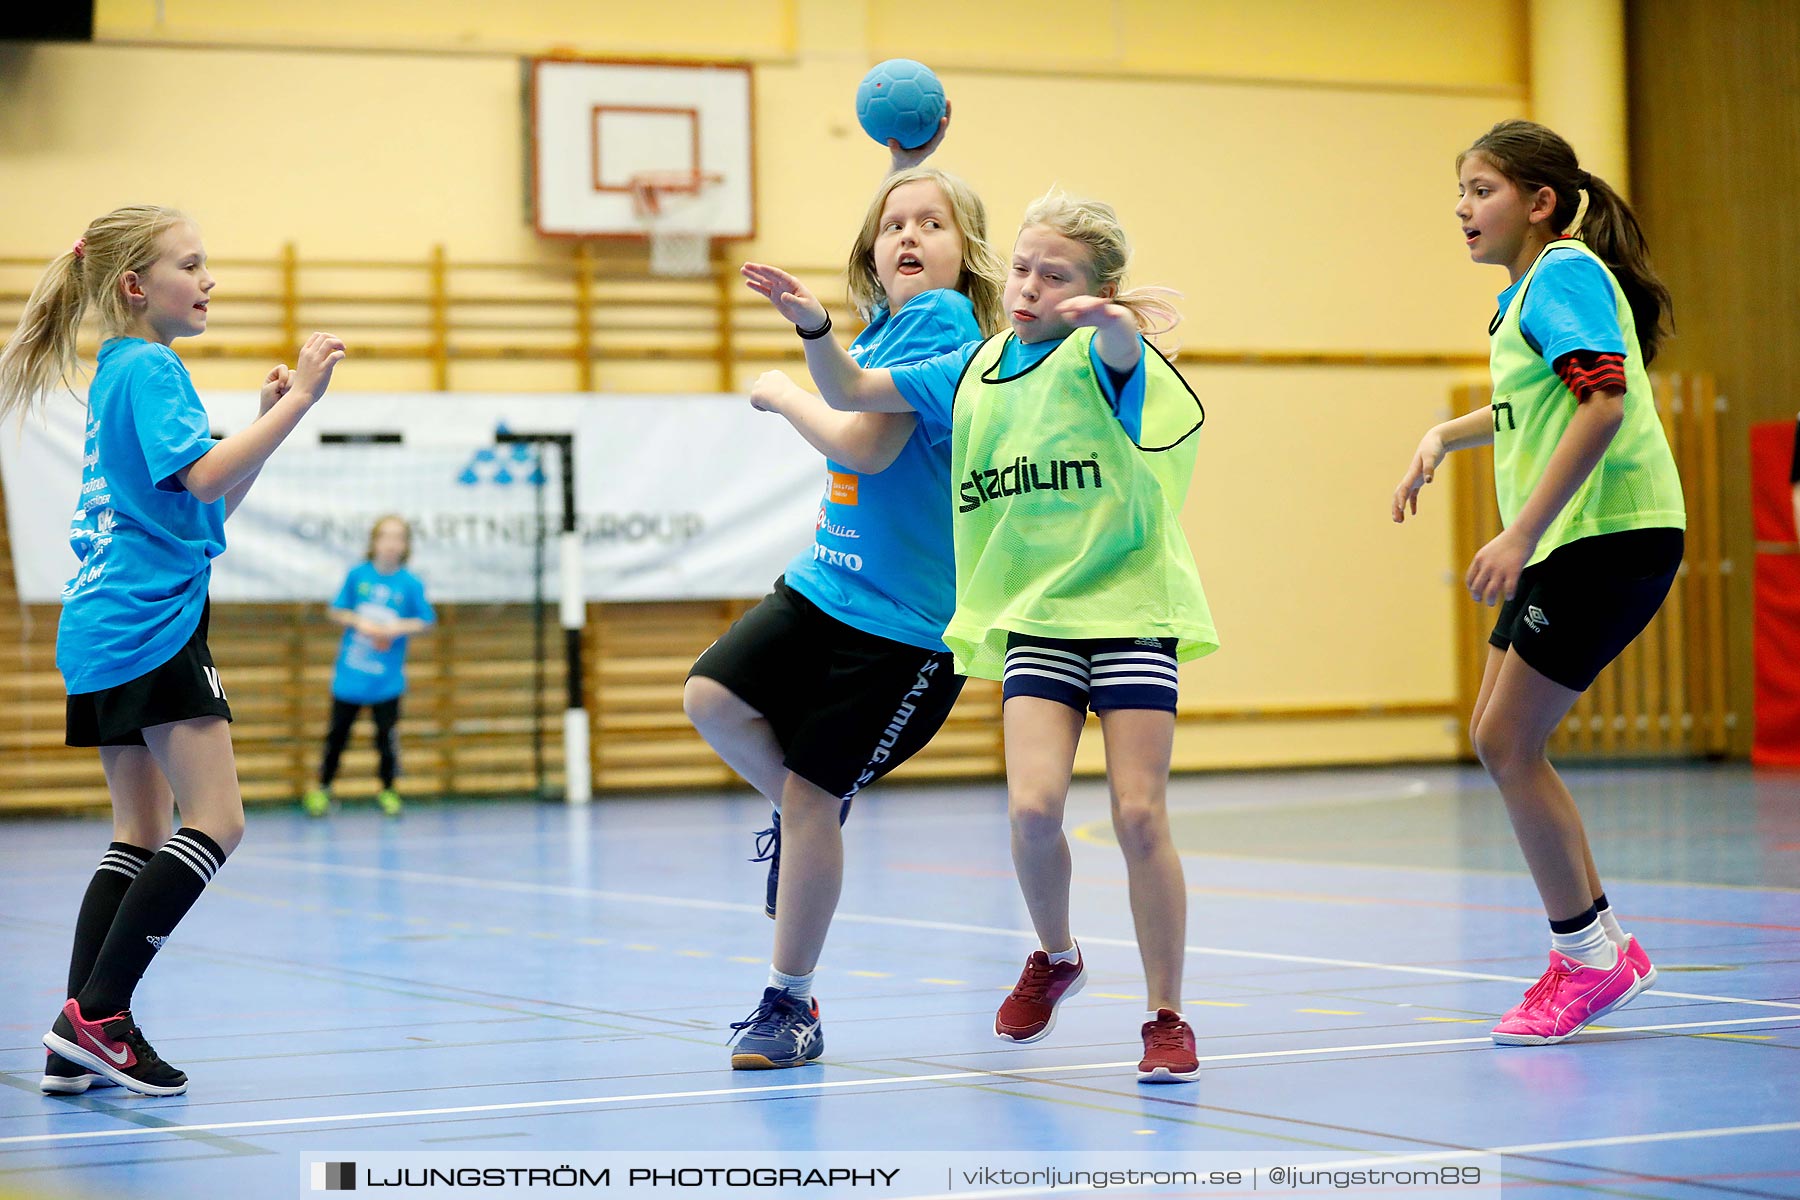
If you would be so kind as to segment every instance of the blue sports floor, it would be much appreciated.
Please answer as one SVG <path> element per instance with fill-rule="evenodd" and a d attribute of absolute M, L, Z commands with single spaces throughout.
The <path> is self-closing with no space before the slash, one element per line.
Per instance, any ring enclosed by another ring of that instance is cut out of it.
<path fill-rule="evenodd" d="M 1034 943 L 1010 867 L 1002 787 L 881 787 L 860 800 L 847 830 L 846 889 L 818 979 L 827 1045 L 821 1064 L 786 1072 L 731 1072 L 725 1036 L 762 991 L 773 925 L 761 913 L 763 867 L 745 861 L 767 811 L 746 792 L 604 800 L 585 810 L 521 803 L 414 804 L 396 821 L 356 808 L 313 822 L 294 811 L 255 810 L 244 844 L 151 968 L 134 1008 L 152 1042 L 193 1080 L 188 1096 L 153 1100 L 106 1089 L 67 1099 L 39 1094 L 40 1037 L 58 1008 L 77 900 L 109 837 L 100 817 L 0 821 L 0 1195 L 107 1197 L 300 1196 L 304 1155 L 326 1151 L 927 1150 L 1241 1151 L 1405 1155 L 1464 1147 L 1503 1154 L 1507 1193 L 1532 1197 L 1800 1197 L 1800 1042 L 1800 777 L 1704 766 L 1569 769 L 1614 906 L 1660 968 L 1659 987 L 1563 1047 L 1495 1048 L 1486 1030 L 1543 969 L 1548 933 L 1497 797 L 1479 773 L 1450 767 L 1179 777 L 1170 804 L 1190 890 L 1186 1002 L 1206 1072 L 1196 1084 L 1147 1088 L 1134 1082 L 1143 986 L 1102 784 L 1080 783 L 1071 802 L 1075 922 L 1093 977 L 1045 1042 L 1013 1047 L 991 1036 L 992 1014 Z"/>

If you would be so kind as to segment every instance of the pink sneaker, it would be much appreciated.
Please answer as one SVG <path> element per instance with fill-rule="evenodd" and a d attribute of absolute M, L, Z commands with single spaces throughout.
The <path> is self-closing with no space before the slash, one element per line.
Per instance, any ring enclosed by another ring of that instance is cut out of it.
<path fill-rule="evenodd" d="M 1654 985 L 1657 977 L 1657 971 L 1634 935 L 1628 935 L 1624 955 L 1642 982 L 1639 991 L 1646 990 Z"/>
<path fill-rule="evenodd" d="M 1037 1041 L 1053 1029 L 1057 1004 L 1082 990 L 1086 980 L 1085 965 L 1079 954 L 1075 963 L 1051 963 L 1046 951 L 1038 950 L 1031 954 L 1017 984 L 997 1012 L 994 1027 L 996 1035 L 1004 1040 L 1022 1043 Z"/>
<path fill-rule="evenodd" d="M 1588 1018 L 1590 1022 L 1627 1004 L 1638 995 L 1653 986 L 1657 977 L 1656 970 L 1634 935 L 1628 935 L 1626 944 L 1621 953 L 1621 957 L 1628 965 L 1635 978 L 1631 987 L 1607 1007 L 1595 1010 Z"/>
<path fill-rule="evenodd" d="M 1611 968 L 1594 967 L 1552 950 L 1547 971 L 1491 1031 L 1494 1042 L 1501 1045 L 1544 1045 L 1564 1042 L 1592 1021 L 1633 997 L 1639 978 L 1625 952 L 1618 952 Z"/>

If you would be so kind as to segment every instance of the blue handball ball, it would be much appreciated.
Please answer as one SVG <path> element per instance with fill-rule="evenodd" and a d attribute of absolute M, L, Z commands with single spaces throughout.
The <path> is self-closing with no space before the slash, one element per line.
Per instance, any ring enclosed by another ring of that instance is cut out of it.
<path fill-rule="evenodd" d="M 877 142 L 884 145 L 891 139 L 908 149 L 917 149 L 934 135 L 946 109 L 945 93 L 941 83 L 928 67 L 911 59 L 889 59 L 872 68 L 861 81 L 856 94 L 857 117 L 864 131 Z"/>

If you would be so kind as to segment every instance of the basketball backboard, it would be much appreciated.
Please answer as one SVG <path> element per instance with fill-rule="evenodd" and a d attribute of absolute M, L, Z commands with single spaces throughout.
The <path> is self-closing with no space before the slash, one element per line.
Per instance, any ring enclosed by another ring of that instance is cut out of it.
<path fill-rule="evenodd" d="M 648 238 L 666 229 L 692 231 L 712 240 L 754 237 L 751 68 L 745 63 L 633 62 L 559 59 L 532 59 L 530 66 L 532 204 L 537 232 L 548 237 Z M 645 180 L 694 179 L 695 188 L 663 188 L 647 212 L 642 202 Z"/>

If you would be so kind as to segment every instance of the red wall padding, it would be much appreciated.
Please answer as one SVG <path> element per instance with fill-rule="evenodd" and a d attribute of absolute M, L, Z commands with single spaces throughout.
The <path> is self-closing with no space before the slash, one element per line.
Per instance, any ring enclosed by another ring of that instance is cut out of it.
<path fill-rule="evenodd" d="M 1800 766 L 1800 556 L 1792 548 L 1796 535 L 1790 474 L 1795 441 L 1795 425 L 1783 422 L 1753 425 L 1751 432 L 1752 466 L 1752 505 L 1754 536 L 1760 547 L 1782 546 L 1781 551 L 1759 549 L 1755 563 L 1754 645 L 1756 694 L 1753 762 L 1764 765 Z"/>

